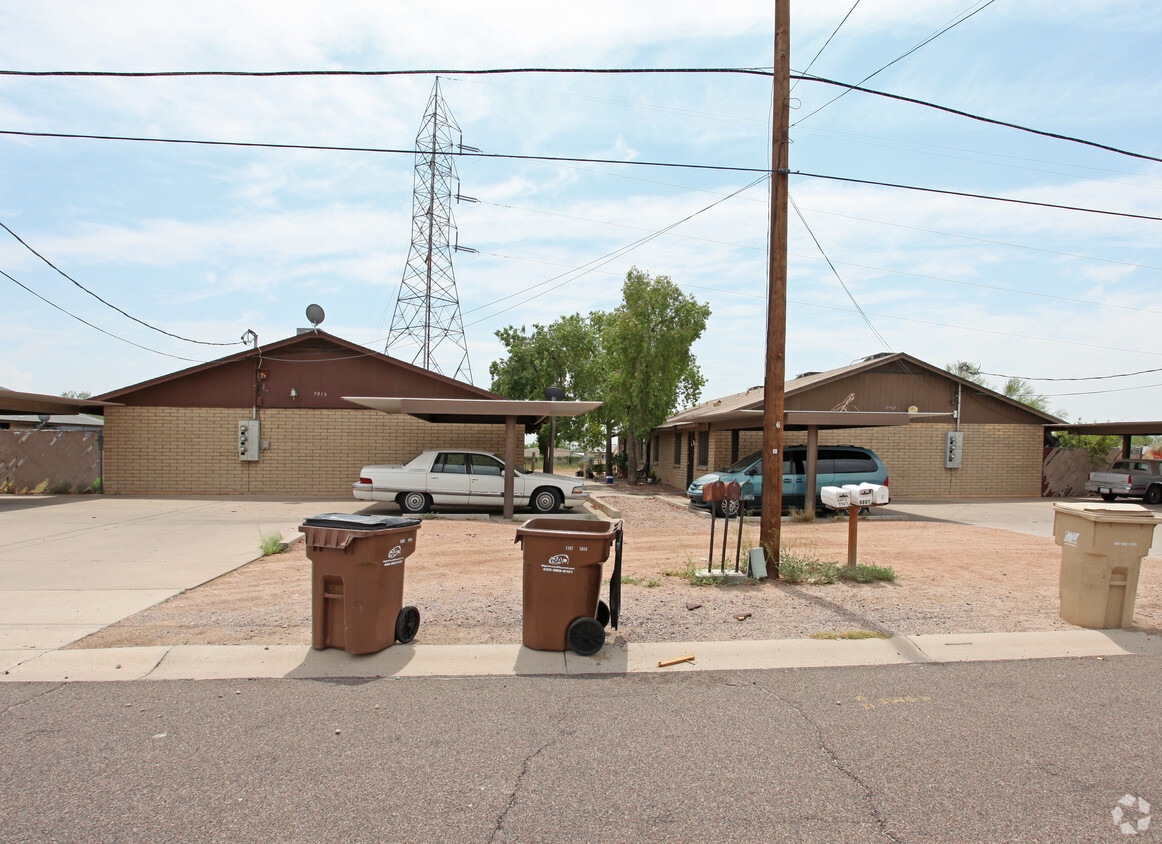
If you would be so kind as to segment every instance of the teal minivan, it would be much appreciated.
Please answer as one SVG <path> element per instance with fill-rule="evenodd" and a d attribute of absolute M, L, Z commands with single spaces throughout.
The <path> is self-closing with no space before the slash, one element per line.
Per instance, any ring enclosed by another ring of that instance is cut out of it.
<path fill-rule="evenodd" d="M 815 506 L 820 506 L 819 490 L 825 486 L 867 483 L 889 485 L 888 472 L 882 460 L 871 450 L 859 446 L 819 446 L 817 456 Z M 702 500 L 702 486 L 715 481 L 752 483 L 755 498 L 748 506 L 748 511 L 761 508 L 762 486 L 762 451 L 756 451 L 725 469 L 696 478 L 686 491 L 692 504 L 701 507 L 710 506 Z M 791 446 L 784 449 L 783 476 L 783 508 L 804 507 L 806 485 L 805 468 L 806 446 Z M 736 502 L 717 502 L 719 514 L 725 515 L 736 511 Z"/>

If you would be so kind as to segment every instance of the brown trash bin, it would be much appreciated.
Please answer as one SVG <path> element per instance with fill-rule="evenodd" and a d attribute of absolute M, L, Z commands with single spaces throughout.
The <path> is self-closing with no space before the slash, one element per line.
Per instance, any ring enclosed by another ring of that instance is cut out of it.
<path fill-rule="evenodd" d="M 383 650 L 396 642 L 407 643 L 413 639 L 419 624 L 419 614 L 416 607 L 403 607 L 404 560 L 415 550 L 420 520 L 382 516 L 330 513 L 307 518 L 298 530 L 304 533 L 307 555 L 312 560 L 312 648 L 340 648 L 351 654 L 367 654 Z"/>
<path fill-rule="evenodd" d="M 1153 512 L 1136 504 L 1089 502 L 1054 503 L 1054 537 L 1062 552 L 1059 587 L 1061 619 L 1079 626 L 1094 629 L 1118 629 L 1132 626 L 1141 559 L 1149 553 L 1154 529 L 1157 521 Z"/>
<path fill-rule="evenodd" d="M 613 586 L 614 579 L 620 587 L 620 524 L 608 521 L 553 518 L 533 518 L 519 526 L 515 541 L 523 545 L 523 586 L 522 641 L 525 646 L 537 650 L 562 651 L 570 648 L 583 655 L 595 654 L 604 645 L 604 627 L 611 619 L 616 629 L 619 591 Z M 599 601 L 602 563 L 606 561 L 616 537 L 618 544 L 618 559 L 611 585 L 611 606 Z"/>

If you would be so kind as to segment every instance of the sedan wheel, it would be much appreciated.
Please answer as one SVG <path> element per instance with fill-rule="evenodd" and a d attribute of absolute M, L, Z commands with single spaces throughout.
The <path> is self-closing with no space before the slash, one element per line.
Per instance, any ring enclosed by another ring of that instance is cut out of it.
<path fill-rule="evenodd" d="M 1144 497 L 1145 504 L 1157 504 L 1162 503 L 1162 486 L 1158 485 L 1155 485 L 1150 487 Z"/>
<path fill-rule="evenodd" d="M 552 513 L 556 511 L 560 505 L 560 499 L 555 491 L 547 489 L 537 490 L 532 499 L 532 506 L 535 511 L 541 513 Z"/>
<path fill-rule="evenodd" d="M 426 512 L 430 507 L 429 497 L 425 494 L 420 492 L 409 492 L 403 494 L 399 500 L 400 507 L 403 512 L 413 514 Z"/>

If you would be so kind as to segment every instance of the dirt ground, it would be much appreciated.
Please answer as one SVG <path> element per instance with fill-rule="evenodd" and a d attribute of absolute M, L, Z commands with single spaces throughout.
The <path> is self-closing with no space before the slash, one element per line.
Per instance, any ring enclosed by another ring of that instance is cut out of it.
<path fill-rule="evenodd" d="M 866 520 L 859 523 L 859 562 L 891 567 L 898 577 L 894 582 L 794 585 L 775 580 L 737 585 L 693 585 L 681 574 L 706 565 L 711 525 L 709 517 L 655 497 L 619 494 L 610 499 L 624 517 L 623 581 L 620 628 L 609 632 L 609 643 L 798 638 L 857 630 L 905 634 L 1039 631 L 1075 629 L 1058 617 L 1058 578 L 1061 550 L 1051 539 L 986 528 L 925 521 Z M 522 555 L 513 521 L 470 521 L 433 518 L 422 522 L 415 553 L 406 560 L 404 602 L 419 607 L 422 620 L 415 643 L 433 644 L 521 642 Z M 71 646 L 80 648 L 193 644 L 310 644 L 311 634 L 311 565 L 301 541 L 284 553 L 262 558 L 87 637 Z M 839 563 L 847 560 L 848 522 L 823 519 L 813 524 L 783 523 L 782 545 L 793 554 Z M 1162 633 L 1162 557 L 1148 557 L 1143 561 L 1135 618 L 1137 628 Z M 748 519 L 743 549 L 757 543 L 757 521 Z M 728 566 L 732 569 L 737 527 L 730 523 Z M 720 559 L 723 521 L 718 519 L 715 558 Z M 608 581 L 613 555 L 603 569 Z"/>

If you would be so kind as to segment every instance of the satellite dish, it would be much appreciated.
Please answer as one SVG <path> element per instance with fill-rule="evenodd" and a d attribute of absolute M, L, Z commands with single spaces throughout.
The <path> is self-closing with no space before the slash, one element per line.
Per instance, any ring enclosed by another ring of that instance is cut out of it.
<path fill-rule="evenodd" d="M 322 307 L 317 304 L 310 304 L 306 310 L 306 317 L 311 324 L 316 327 L 324 321 L 325 317 L 325 313 Z"/>

